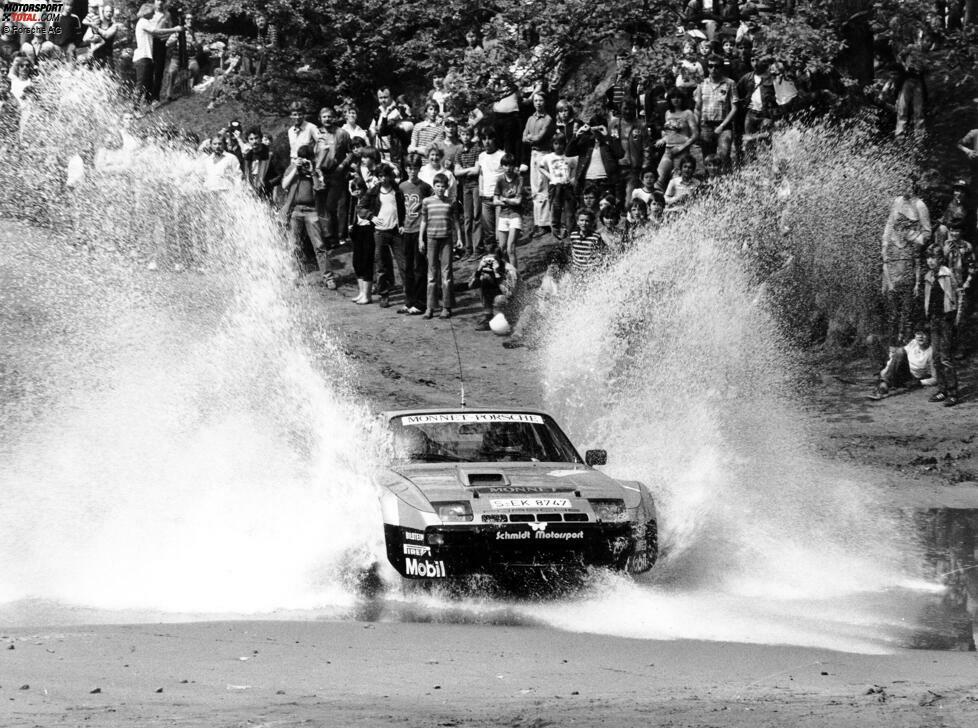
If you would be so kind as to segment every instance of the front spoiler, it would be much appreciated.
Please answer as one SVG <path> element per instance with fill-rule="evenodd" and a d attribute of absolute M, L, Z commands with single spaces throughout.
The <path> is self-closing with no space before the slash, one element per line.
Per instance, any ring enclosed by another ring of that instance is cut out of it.
<path fill-rule="evenodd" d="M 478 524 L 427 527 L 424 531 L 385 524 L 385 532 L 388 560 L 402 576 L 409 579 L 435 579 L 497 573 L 513 568 L 552 566 L 595 566 L 623 569 L 635 546 L 632 523 L 588 523 Z"/>

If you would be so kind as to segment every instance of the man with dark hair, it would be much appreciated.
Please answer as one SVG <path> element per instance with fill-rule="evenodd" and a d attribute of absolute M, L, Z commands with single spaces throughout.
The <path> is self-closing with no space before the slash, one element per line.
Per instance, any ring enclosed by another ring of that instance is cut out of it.
<path fill-rule="evenodd" d="M 266 200 L 270 199 L 272 188 L 271 180 L 274 174 L 270 150 L 262 141 L 261 128 L 253 127 L 246 132 L 246 144 L 244 148 L 243 162 L 246 179 L 250 188 L 261 198 Z"/>
<path fill-rule="evenodd" d="M 318 267 L 322 273 L 322 279 L 327 288 L 335 291 L 336 285 L 332 262 L 322 236 L 318 214 L 316 210 L 316 193 L 323 185 L 321 174 L 314 164 L 314 151 L 311 144 L 303 144 L 297 151 L 292 163 L 285 172 L 282 179 L 282 187 L 286 192 L 285 202 L 280 213 L 282 218 L 288 225 L 294 239 L 297 250 L 301 250 L 301 235 L 304 229 L 309 238 L 316 253 Z"/>
<path fill-rule="evenodd" d="M 318 137 L 318 128 L 305 119 L 306 107 L 302 102 L 297 100 L 292 102 L 289 106 L 289 115 L 291 123 L 287 131 L 290 150 L 290 157 L 295 158 L 299 148 L 306 145 L 315 148 Z"/>
<path fill-rule="evenodd" d="M 733 125 L 739 101 L 735 82 L 723 75 L 723 60 L 721 56 L 712 53 L 707 60 L 708 75 L 694 92 L 695 112 L 698 121 L 699 143 L 704 157 L 713 154 L 717 154 L 724 168 L 729 167 L 733 135 Z"/>
<path fill-rule="evenodd" d="M 334 247 L 347 237 L 347 193 L 348 165 L 351 158 L 352 143 L 349 134 L 341 128 L 338 116 L 333 107 L 325 106 L 320 111 L 321 126 L 318 132 L 316 144 L 316 163 L 323 176 L 324 188 L 317 196 L 317 205 L 323 225 L 323 231 L 327 246 Z"/>
<path fill-rule="evenodd" d="M 394 256 L 401 278 L 404 291 L 404 305 L 396 311 L 400 314 L 421 315 L 426 306 L 427 267 L 426 258 L 420 250 L 419 244 L 422 202 L 433 194 L 432 188 L 419 178 L 418 174 L 423 164 L 423 158 L 417 153 L 408 154 L 405 164 L 407 179 L 399 184 L 399 188 L 404 199 L 405 211 L 404 226 L 400 244 L 394 249 Z"/>
<path fill-rule="evenodd" d="M 389 296 L 395 283 L 394 274 L 394 249 L 400 245 L 403 232 L 406 211 L 404 197 L 396 183 L 394 168 L 388 163 L 380 165 L 377 173 L 380 181 L 361 198 L 358 208 L 358 216 L 369 219 L 374 228 L 376 274 L 375 275 L 376 291 L 381 297 L 381 307 L 385 308 L 389 307 Z"/>
<path fill-rule="evenodd" d="M 758 140 L 767 134 L 772 122 L 777 106 L 775 90 L 770 74 L 771 59 L 759 59 L 752 70 L 745 74 L 737 83 L 737 91 L 739 107 L 738 114 L 742 120 L 743 136 L 742 148 L 745 154 L 753 150 Z"/>
<path fill-rule="evenodd" d="M 378 108 L 372 120 L 369 130 L 370 137 L 373 147 L 379 151 L 383 160 L 391 162 L 400 168 L 402 161 L 402 145 L 398 133 L 398 125 L 403 119 L 399 108 L 388 87 L 381 87 L 377 92 Z"/>
<path fill-rule="evenodd" d="M 569 140 L 566 150 L 567 156 L 577 156 L 578 160 L 576 189 L 582 190 L 589 184 L 595 186 L 601 194 L 611 190 L 619 172 L 619 160 L 624 156 L 620 140 L 609 136 L 605 120 L 602 116 L 594 116 L 587 125 L 581 126 L 577 131 L 575 137 Z"/>

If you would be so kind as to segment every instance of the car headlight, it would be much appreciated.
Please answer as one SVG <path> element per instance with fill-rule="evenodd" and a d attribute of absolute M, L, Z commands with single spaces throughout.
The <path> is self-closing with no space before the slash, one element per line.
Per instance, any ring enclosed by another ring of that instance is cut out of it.
<path fill-rule="evenodd" d="M 628 520 L 628 516 L 624 501 L 619 499 L 603 499 L 601 500 L 590 500 L 589 502 L 595 515 L 597 521 L 602 522 L 620 522 Z"/>
<path fill-rule="evenodd" d="M 436 503 L 432 503 L 438 516 L 444 521 L 459 521 L 468 522 L 473 520 L 473 512 L 471 506 L 468 502 L 440 502 Z"/>

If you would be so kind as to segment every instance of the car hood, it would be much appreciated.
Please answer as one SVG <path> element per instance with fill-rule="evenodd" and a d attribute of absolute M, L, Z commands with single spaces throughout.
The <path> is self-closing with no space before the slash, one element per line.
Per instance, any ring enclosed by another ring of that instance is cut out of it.
<path fill-rule="evenodd" d="M 527 463 L 509 464 L 481 463 L 463 463 L 457 465 L 431 464 L 404 465 L 392 468 L 393 473 L 411 481 L 429 501 L 458 500 L 494 494 L 533 495 L 556 493 L 578 493 L 585 498 L 623 498 L 623 489 L 615 480 L 600 472 L 582 465 L 562 463 Z"/>

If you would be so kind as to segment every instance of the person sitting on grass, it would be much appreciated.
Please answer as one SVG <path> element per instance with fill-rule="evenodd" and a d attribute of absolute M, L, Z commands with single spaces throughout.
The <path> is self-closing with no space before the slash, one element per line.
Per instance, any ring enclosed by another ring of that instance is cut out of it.
<path fill-rule="evenodd" d="M 440 279 L 442 293 L 442 310 L 439 317 L 444 319 L 451 318 L 454 298 L 453 294 L 454 278 L 451 233 L 455 223 L 455 208 L 454 201 L 448 199 L 448 177 L 442 172 L 435 176 L 432 186 L 435 194 L 423 200 L 422 206 L 419 247 L 420 252 L 427 254 L 428 275 L 427 280 L 427 305 L 423 318 L 432 319 L 437 301 L 438 284 Z"/>
<path fill-rule="evenodd" d="M 891 348 L 889 360 L 879 374 L 879 382 L 873 399 L 880 399 L 889 395 L 893 389 L 900 387 L 934 386 L 937 382 L 929 331 L 918 327 L 913 339 L 904 346 Z"/>

